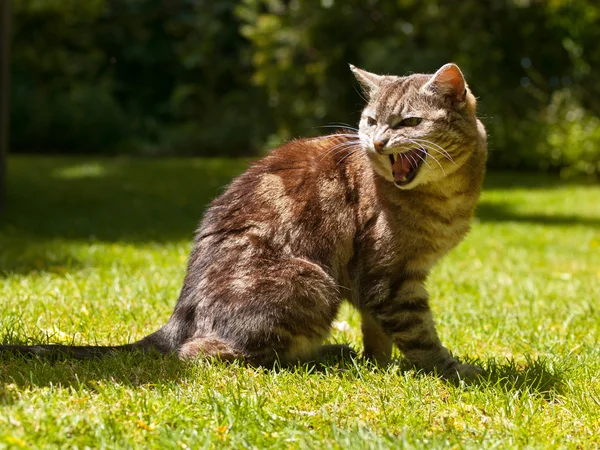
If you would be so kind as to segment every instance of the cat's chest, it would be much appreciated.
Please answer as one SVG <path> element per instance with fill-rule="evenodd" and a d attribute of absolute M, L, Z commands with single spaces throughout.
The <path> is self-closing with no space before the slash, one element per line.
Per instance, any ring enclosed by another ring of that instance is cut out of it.
<path fill-rule="evenodd" d="M 464 199 L 452 200 L 422 203 L 415 202 L 382 209 L 376 214 L 375 222 L 371 230 L 369 242 L 372 262 L 384 266 L 394 266 L 398 265 L 407 266 L 415 265 L 420 270 L 428 270 L 441 257 L 460 242 L 468 232 L 474 203 Z"/>

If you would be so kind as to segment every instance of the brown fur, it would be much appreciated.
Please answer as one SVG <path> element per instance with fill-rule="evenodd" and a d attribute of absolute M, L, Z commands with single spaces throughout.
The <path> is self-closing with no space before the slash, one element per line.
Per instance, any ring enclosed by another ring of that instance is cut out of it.
<path fill-rule="evenodd" d="M 417 366 L 449 376 L 472 376 L 478 369 L 457 363 L 441 344 L 435 330 L 424 284 L 434 263 L 458 243 L 467 232 L 483 179 L 486 154 L 485 130 L 475 116 L 475 101 L 457 68 L 444 66 L 436 75 L 380 76 L 353 69 L 370 98 L 358 133 L 346 131 L 320 138 L 295 140 L 277 148 L 235 180 L 210 206 L 197 232 L 182 291 L 171 319 L 163 328 L 133 346 L 175 353 L 186 359 L 206 355 L 245 360 L 259 365 L 311 359 L 317 355 L 344 298 L 349 301 L 362 313 L 365 355 L 383 364 L 389 360 L 393 343 Z M 389 156 L 416 146 L 406 140 L 419 131 L 422 152 L 431 167 L 421 166 L 413 182 L 399 187 L 391 176 Z M 423 126 L 394 130 L 389 127 L 400 118 L 417 114 L 424 122 Z M 381 153 L 374 149 L 373 140 L 384 137 L 389 143 Z M 366 124 L 367 117 L 378 120 L 376 127 Z M 437 146 L 448 152 L 448 158 Z"/>

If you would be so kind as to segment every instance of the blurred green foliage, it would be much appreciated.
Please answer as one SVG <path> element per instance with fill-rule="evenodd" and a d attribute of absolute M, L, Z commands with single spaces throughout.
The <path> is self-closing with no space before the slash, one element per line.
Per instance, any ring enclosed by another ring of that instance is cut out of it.
<path fill-rule="evenodd" d="M 600 64 L 600 4 L 592 0 L 494 0 L 480 1 L 438 0 L 90 0 L 13 0 L 14 24 L 13 66 L 12 151 L 109 152 L 249 155 L 292 137 L 325 133 L 323 126 L 332 123 L 356 123 L 362 104 L 357 84 L 348 71 L 348 62 L 379 73 L 431 72 L 450 60 L 459 63 L 480 103 L 480 112 L 490 135 L 490 166 L 500 168 L 562 170 L 566 174 L 600 174 L 600 80 L 591 70 Z"/>

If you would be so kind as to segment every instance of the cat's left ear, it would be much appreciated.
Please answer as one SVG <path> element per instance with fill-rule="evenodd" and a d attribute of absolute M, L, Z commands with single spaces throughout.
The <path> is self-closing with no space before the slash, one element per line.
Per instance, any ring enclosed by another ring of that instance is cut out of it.
<path fill-rule="evenodd" d="M 441 67 L 424 86 L 425 89 L 450 97 L 454 100 L 462 102 L 466 100 L 467 92 L 467 86 L 463 74 L 457 65 L 453 63 L 448 63 Z"/>
<path fill-rule="evenodd" d="M 361 85 L 365 93 L 369 95 L 374 91 L 379 88 L 385 78 L 385 76 L 375 74 L 358 68 L 351 64 L 350 63 L 350 68 L 357 80 Z"/>

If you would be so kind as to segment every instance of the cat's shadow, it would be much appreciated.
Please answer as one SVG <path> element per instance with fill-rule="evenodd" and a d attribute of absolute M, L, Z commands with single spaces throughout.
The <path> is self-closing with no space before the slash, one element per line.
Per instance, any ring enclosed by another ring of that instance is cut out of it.
<path fill-rule="evenodd" d="M 476 387 L 499 389 L 505 392 L 524 392 L 534 395 L 539 395 L 549 400 L 553 400 L 558 395 L 564 394 L 566 375 L 566 368 L 553 366 L 552 362 L 543 358 L 534 358 L 526 354 L 523 362 L 519 362 L 514 359 L 505 359 L 501 361 L 494 359 L 489 359 L 485 361 L 474 361 L 474 363 L 481 365 L 484 369 L 483 375 L 471 384 Z"/>
<path fill-rule="evenodd" d="M 81 361 L 64 358 L 54 361 L 33 357 L 28 358 L 16 356 L 0 357 L 0 404 L 11 404 L 18 398 L 18 392 L 24 388 L 55 386 L 101 391 L 111 384 L 135 388 L 182 382 L 198 376 L 198 370 L 215 370 L 207 365 L 219 364 L 224 371 L 235 370 L 220 362 L 184 362 L 173 356 L 164 356 L 136 353 L 98 359 Z M 504 392 L 523 392 L 541 397 L 550 401 L 563 392 L 565 373 L 564 369 L 553 367 L 547 360 L 525 356 L 525 362 L 519 363 L 512 359 L 501 361 L 495 359 L 467 361 L 485 368 L 483 374 L 478 378 L 467 383 L 448 383 L 458 389 L 497 390 Z M 362 379 L 367 371 L 398 373 L 413 372 L 415 377 L 430 377 L 434 375 L 419 372 L 405 359 L 395 359 L 388 367 L 379 367 L 360 358 L 316 363 L 306 363 L 287 367 L 253 368 L 268 375 L 283 371 L 300 371 L 303 377 L 318 372 L 327 376 L 340 376 Z"/>
<path fill-rule="evenodd" d="M 492 389 L 504 392 L 525 392 L 531 395 L 538 395 L 550 400 L 563 392 L 565 376 L 565 370 L 558 368 L 554 368 L 550 362 L 541 358 L 535 358 L 525 355 L 522 362 L 518 362 L 514 359 L 508 359 L 500 360 L 493 358 L 482 360 L 468 358 L 465 362 L 479 366 L 483 369 L 482 374 L 474 379 L 448 382 L 469 389 L 486 390 Z M 402 370 L 415 370 L 407 361 L 401 360 L 399 364 Z M 430 376 L 425 374 L 418 374 L 422 376 Z"/>
<path fill-rule="evenodd" d="M 538 395 L 550 400 L 563 393 L 566 378 L 564 369 L 555 367 L 548 360 L 525 355 L 522 362 L 507 358 L 503 360 L 492 358 L 485 360 L 467 358 L 467 362 L 483 368 L 483 372 L 479 377 L 469 380 L 446 380 L 449 385 L 455 385 L 460 388 L 483 390 L 495 389 L 504 392 L 525 392 L 531 395 Z M 304 365 L 308 369 L 317 372 L 362 378 L 363 370 L 386 371 L 405 373 L 414 373 L 415 377 L 431 377 L 436 375 L 421 372 L 405 359 L 396 357 L 387 367 L 379 367 L 369 362 L 357 358 L 352 360 Z"/>
<path fill-rule="evenodd" d="M 87 360 L 78 360 L 67 357 L 46 358 L 34 356 L 10 355 L 0 355 L 0 403 L 3 399 L 5 392 L 15 386 L 19 388 L 37 386 L 37 387 L 52 386 L 70 387 L 77 388 L 84 387 L 94 389 L 94 387 L 109 383 L 135 387 L 153 385 L 172 382 L 185 378 L 190 365 L 173 356 L 167 356 L 154 354 L 130 353 Z"/>

